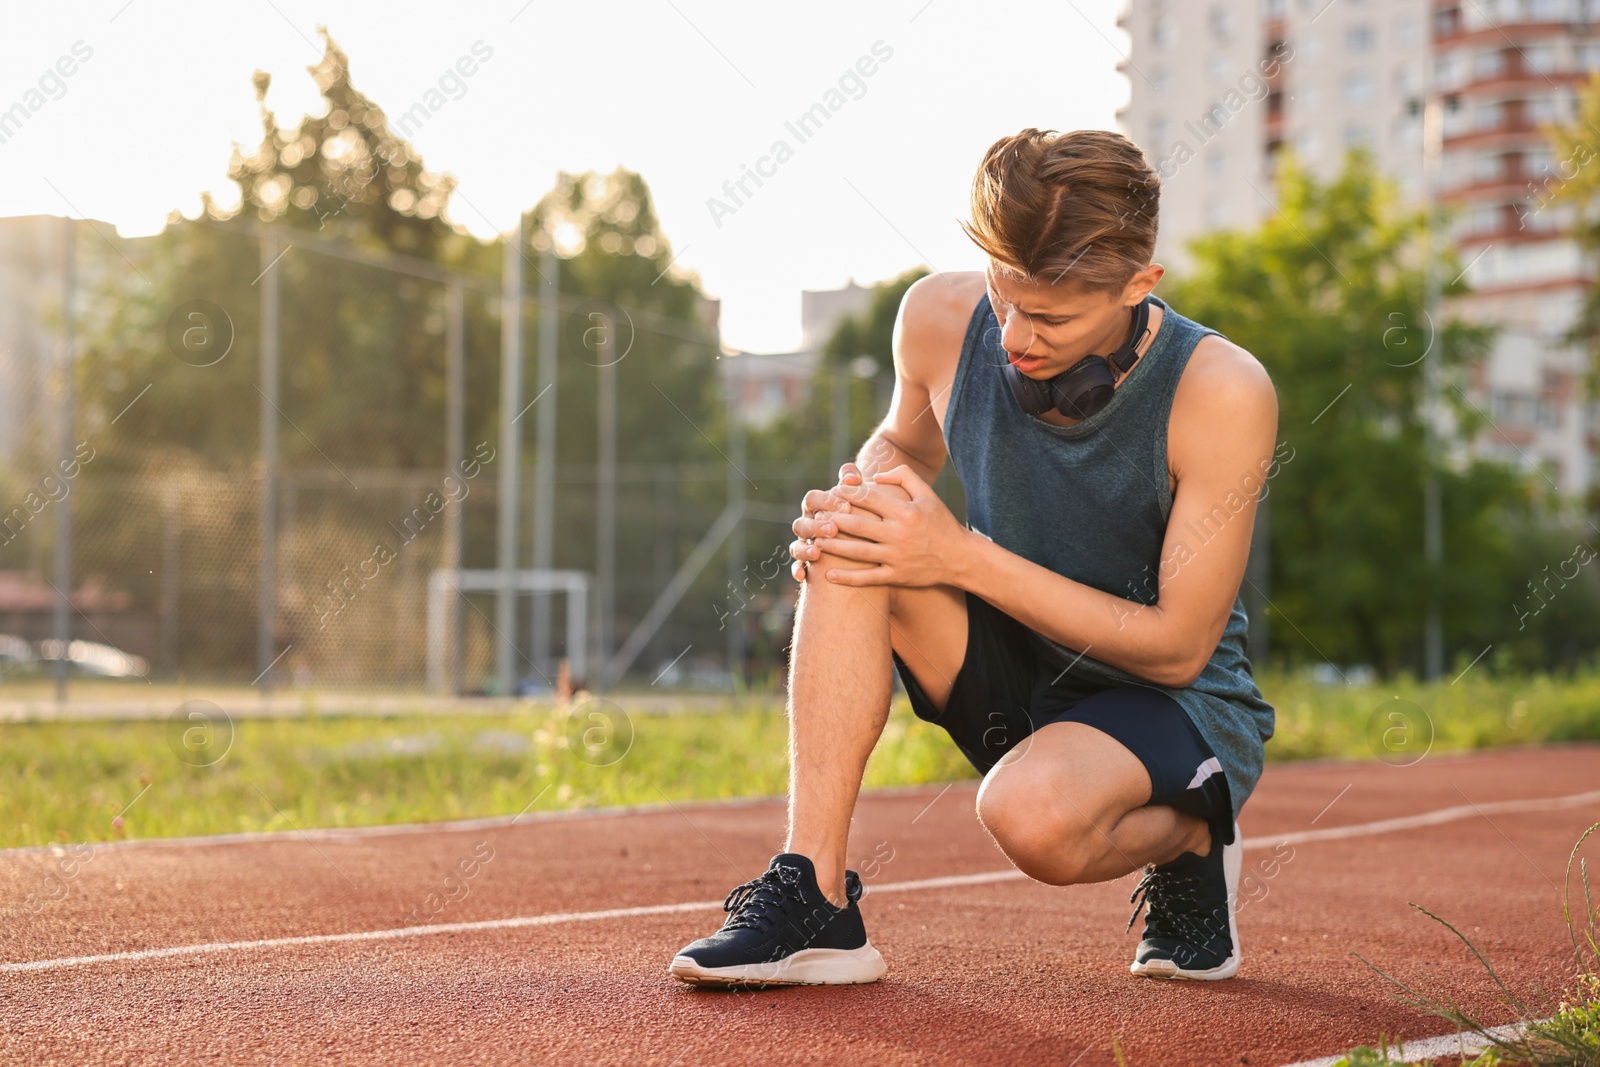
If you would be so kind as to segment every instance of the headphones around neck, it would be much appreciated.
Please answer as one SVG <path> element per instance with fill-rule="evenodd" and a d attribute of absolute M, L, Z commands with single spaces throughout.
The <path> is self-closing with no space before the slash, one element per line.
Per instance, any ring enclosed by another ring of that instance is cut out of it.
<path fill-rule="evenodd" d="M 1090 418 L 1112 399 L 1117 377 L 1127 373 L 1138 359 L 1137 350 L 1149 332 L 1150 297 L 1135 306 L 1132 328 L 1123 345 L 1109 357 L 1087 355 L 1062 373 L 1045 380 L 1035 380 L 1022 373 L 1008 359 L 1001 369 L 1021 409 L 1029 415 L 1040 415 L 1054 408 L 1063 416 L 1080 420 Z"/>

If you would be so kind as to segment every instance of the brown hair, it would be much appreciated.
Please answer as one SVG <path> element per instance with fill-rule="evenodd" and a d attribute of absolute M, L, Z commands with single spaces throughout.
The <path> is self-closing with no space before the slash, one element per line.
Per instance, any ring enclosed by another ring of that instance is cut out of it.
<path fill-rule="evenodd" d="M 1029 128 L 996 141 L 986 152 L 971 187 L 971 222 L 961 225 L 970 238 L 996 261 L 1028 280 L 1048 283 L 1067 282 L 1091 290 L 1120 290 L 1138 270 L 1149 264 L 1155 251 L 1160 183 L 1139 147 L 1120 134 L 1095 129 L 1060 133 Z"/>

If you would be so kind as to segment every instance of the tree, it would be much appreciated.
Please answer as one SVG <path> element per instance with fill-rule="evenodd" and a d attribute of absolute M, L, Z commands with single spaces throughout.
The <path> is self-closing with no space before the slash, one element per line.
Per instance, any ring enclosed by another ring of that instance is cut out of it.
<path fill-rule="evenodd" d="M 1590 259 L 1600 252 L 1600 166 L 1595 165 L 1600 159 L 1600 72 L 1594 72 L 1578 98 L 1578 114 L 1572 122 L 1547 128 L 1555 163 L 1537 181 L 1529 180 L 1530 199 L 1519 208 L 1521 230 L 1570 218 L 1573 236 Z M 1587 346 L 1591 355 L 1586 391 L 1593 396 L 1600 385 L 1600 305 L 1600 282 L 1590 284 L 1581 310 L 1570 331 L 1569 341 Z"/>
<path fill-rule="evenodd" d="M 151 287 L 131 287 L 116 276 L 116 312 L 83 367 L 84 404 L 102 424 L 116 462 L 136 465 L 184 448 L 217 465 L 248 465 L 259 447 L 256 345 L 263 264 L 258 242 L 246 231 L 220 224 L 246 220 L 282 227 L 275 264 L 281 293 L 282 415 L 301 430 L 283 436 L 284 464 L 332 468 L 444 466 L 444 291 L 439 284 L 329 257 L 293 237 L 297 230 L 350 245 L 492 274 L 499 269 L 496 253 L 443 218 L 454 180 L 428 172 L 419 156 L 390 130 L 383 110 L 353 86 L 348 58 L 324 29 L 325 55 L 308 69 L 321 93 L 321 109 L 287 130 L 265 103 L 271 78 L 259 70 L 252 79 L 261 105 L 262 140 L 248 156 L 236 144 L 227 173 L 239 188 L 239 208 L 224 212 L 207 195 L 201 220 L 190 224 L 175 215 L 149 252 Z M 223 316 L 209 328 L 232 331 L 236 343 L 227 356 L 206 367 L 173 358 L 168 320 L 196 299 L 210 301 Z M 469 372 L 468 393 L 479 399 L 476 428 L 493 408 L 494 367 L 479 360 Z M 496 330 L 481 311 L 469 347 L 496 347 Z M 112 427 L 108 420 L 126 404 L 125 389 L 149 382 L 150 392 Z"/>
<path fill-rule="evenodd" d="M 427 170 L 420 156 L 390 128 L 384 110 L 354 87 L 346 55 L 324 30 L 325 55 L 310 71 L 322 95 L 319 110 L 287 128 L 266 106 L 269 77 L 254 76 L 264 134 L 253 153 L 235 149 L 228 173 L 239 187 L 240 205 L 227 212 L 207 198 L 201 220 L 173 218 L 160 236 L 123 245 L 140 278 L 109 256 L 98 321 L 87 323 L 79 377 L 85 430 L 93 436 L 97 485 L 77 494 L 80 568 L 113 575 L 151 611 L 162 596 L 155 567 L 165 544 L 181 546 L 180 646 L 185 670 L 238 670 L 253 662 L 259 513 L 261 278 L 273 271 L 280 290 L 280 607 L 305 636 L 295 656 L 309 655 L 321 589 L 343 563 L 359 563 L 445 472 L 447 285 L 319 251 L 326 242 L 490 282 L 491 292 L 465 291 L 467 449 L 499 443 L 502 240 L 479 241 L 447 218 L 454 180 Z M 714 316 L 696 281 L 670 275 L 671 251 L 641 176 L 620 170 L 611 175 L 565 175 L 525 218 L 527 234 L 560 227 L 575 237 L 561 266 L 560 433 L 557 458 L 565 468 L 593 463 L 597 354 L 584 346 L 592 324 L 573 296 L 627 309 L 617 374 L 621 460 L 712 460 L 720 431 Z M 438 535 L 402 558 L 408 574 L 366 597 L 374 626 L 343 618 L 341 636 L 365 632 L 366 648 L 328 651 L 322 662 L 347 666 L 362 655 L 409 673 L 417 668 L 416 644 L 388 620 L 414 621 L 420 588 L 440 546 Z M 556 565 L 594 568 L 594 499 L 582 471 L 558 492 Z M 621 512 L 619 618 L 638 616 L 656 590 L 628 566 L 648 553 L 625 539 L 651 530 L 650 519 Z M 495 556 L 492 472 L 477 481 L 464 528 L 466 565 L 481 565 Z M 536 265 L 525 272 L 525 382 L 534 381 L 538 313 Z M 245 223 L 273 226 L 282 255 L 268 263 Z M 197 354 L 174 342 L 174 322 L 180 337 L 232 338 Z M 523 422 L 530 470 L 534 417 Z M 188 317 L 197 300 L 212 306 L 201 320 Z M 162 540 L 167 515 L 178 540 Z M 685 521 L 683 538 L 700 533 Z"/>
<path fill-rule="evenodd" d="M 1386 673 L 1420 665 L 1424 614 L 1430 593 L 1439 596 L 1448 646 L 1470 657 L 1514 620 L 1505 608 L 1520 568 L 1511 549 L 1512 526 L 1529 514 L 1530 490 L 1508 467 L 1469 459 L 1465 448 L 1484 420 L 1458 387 L 1487 350 L 1490 332 L 1454 319 L 1429 324 L 1422 308 L 1424 214 L 1398 210 L 1395 191 L 1358 151 L 1335 180 L 1321 184 L 1286 158 L 1280 168 L 1277 211 L 1255 230 L 1212 234 L 1192 242 L 1194 268 L 1165 287 L 1175 309 L 1222 332 L 1255 355 L 1269 371 L 1279 395 L 1281 464 L 1268 489 L 1271 557 L 1269 614 L 1287 660 L 1370 663 Z M 1423 359 L 1439 361 L 1454 427 L 1440 456 L 1427 456 L 1421 414 Z M 1430 467 L 1441 481 L 1444 505 L 1444 564 L 1434 572 L 1424 563 L 1422 491 Z"/>

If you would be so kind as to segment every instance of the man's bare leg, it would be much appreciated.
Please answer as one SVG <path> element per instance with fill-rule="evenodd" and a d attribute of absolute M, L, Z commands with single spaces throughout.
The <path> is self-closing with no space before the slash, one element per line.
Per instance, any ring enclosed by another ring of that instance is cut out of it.
<path fill-rule="evenodd" d="M 1212 845 L 1207 822 L 1168 805 L 1148 805 L 1152 785 L 1148 771 L 1136 756 L 1115 739 L 1083 722 L 1060 722 L 1045 725 L 1017 744 L 985 777 L 978 794 L 978 816 L 1009 858 L 1031 878 L 1057 885 L 1114 880 L 1149 864 L 1167 863 L 1188 850 L 1205 856 Z"/>
<path fill-rule="evenodd" d="M 899 652 L 917 678 L 941 706 L 965 653 L 966 621 L 963 594 L 951 588 L 845 587 L 826 580 L 827 570 L 862 568 L 862 563 L 826 554 L 810 562 L 797 613 L 789 684 L 790 746 L 790 813 L 787 850 L 812 859 L 820 888 L 836 906 L 843 906 L 849 827 L 866 762 L 885 725 L 892 691 L 892 648 Z"/>
<path fill-rule="evenodd" d="M 820 888 L 837 907 L 845 904 L 844 881 L 849 825 L 866 762 L 885 725 L 891 693 L 888 588 L 849 588 L 828 584 L 819 564 L 827 565 L 831 556 L 812 563 L 797 609 L 788 700 L 790 723 L 790 782 L 789 835 L 786 850 L 812 859 Z"/>

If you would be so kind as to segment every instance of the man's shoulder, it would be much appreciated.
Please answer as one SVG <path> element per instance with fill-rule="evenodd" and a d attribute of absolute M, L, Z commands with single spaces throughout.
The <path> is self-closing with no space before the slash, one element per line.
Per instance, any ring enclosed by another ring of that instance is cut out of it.
<path fill-rule="evenodd" d="M 1206 406 L 1218 403 L 1233 404 L 1276 404 L 1275 388 L 1266 369 L 1251 352 L 1219 333 L 1209 332 L 1197 342 L 1184 368 L 1178 387 L 1178 398 L 1192 400 Z"/>
<path fill-rule="evenodd" d="M 903 300 L 902 313 L 929 319 L 957 319 L 964 329 L 974 310 L 979 299 L 986 291 L 986 277 L 980 270 L 929 274 L 919 279 L 909 287 Z"/>
<path fill-rule="evenodd" d="M 1278 404 L 1275 388 L 1264 366 L 1252 353 L 1219 333 L 1208 333 L 1198 341 L 1181 373 L 1172 404 L 1169 426 L 1169 463 L 1174 476 L 1182 481 L 1186 474 L 1214 467 L 1217 448 L 1254 448 L 1259 445 L 1269 450 L 1276 435 Z M 1227 427 L 1227 433 L 1218 434 L 1217 427 Z"/>
<path fill-rule="evenodd" d="M 932 274 L 918 280 L 909 287 L 902 301 L 897 332 L 903 355 L 921 362 L 936 358 L 957 356 L 976 306 L 987 290 L 983 272 L 970 271 Z"/>

